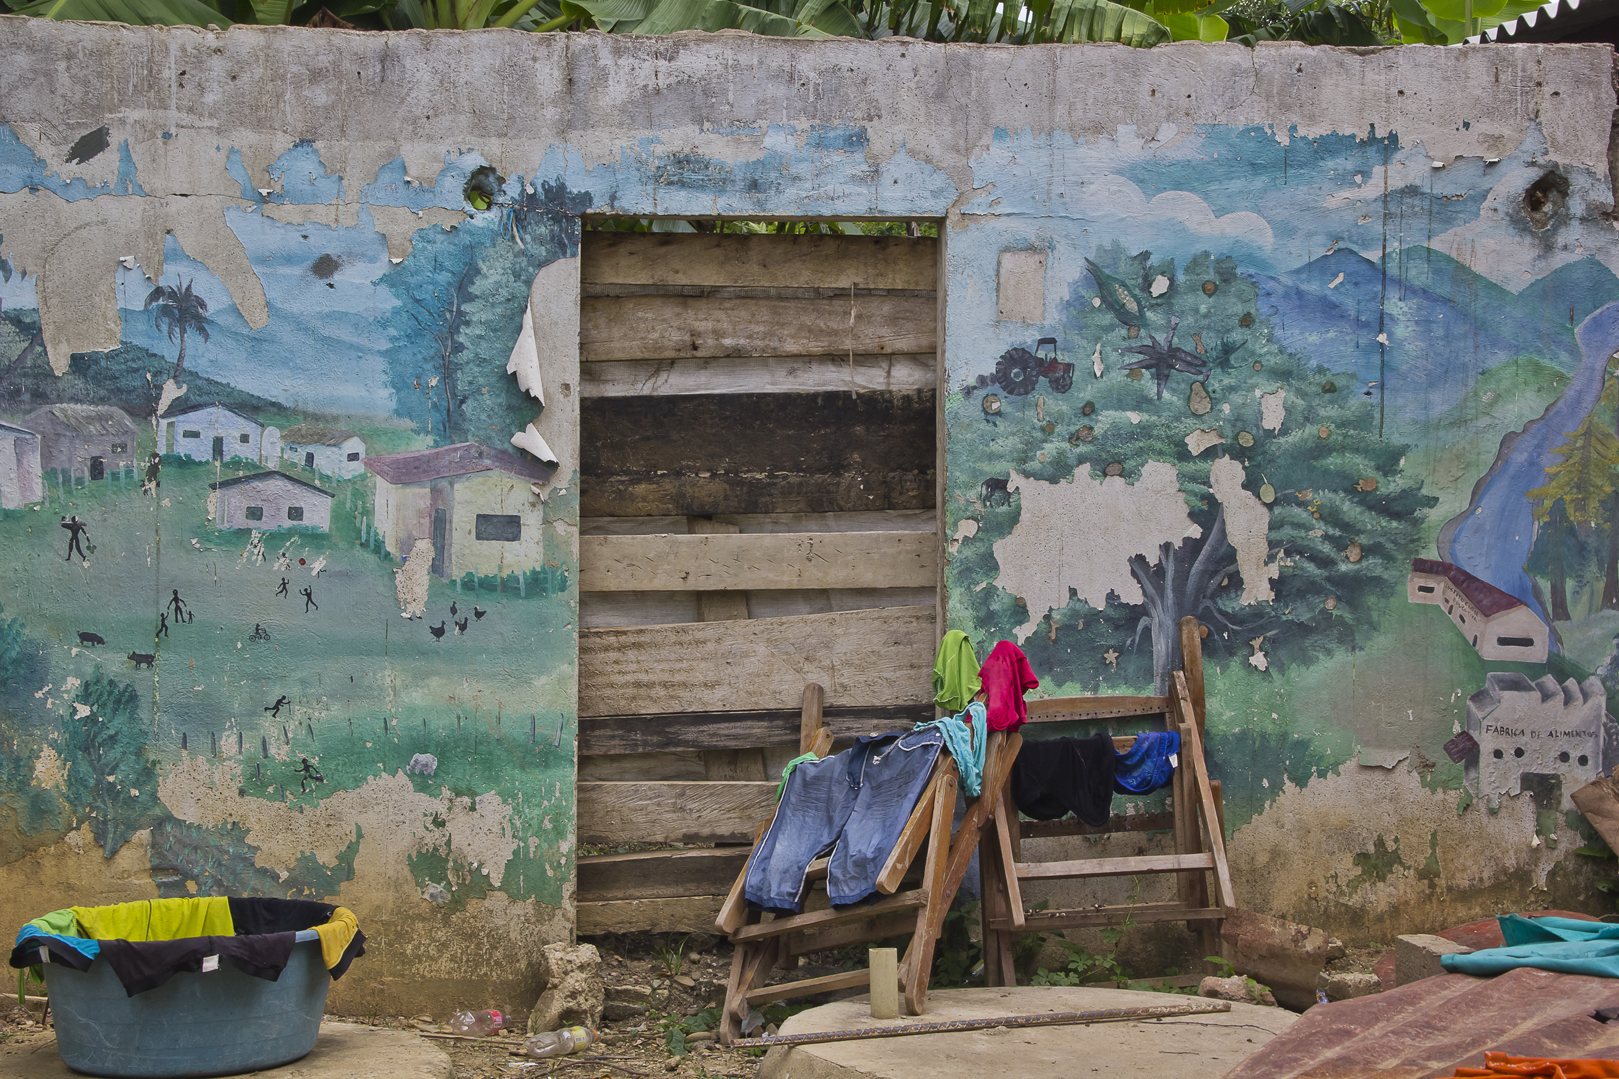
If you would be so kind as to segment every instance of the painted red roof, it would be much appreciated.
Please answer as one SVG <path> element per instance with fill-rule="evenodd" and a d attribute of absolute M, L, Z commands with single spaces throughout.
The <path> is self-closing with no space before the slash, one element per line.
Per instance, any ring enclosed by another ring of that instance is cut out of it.
<path fill-rule="evenodd" d="M 536 461 L 527 460 L 512 453 L 471 442 L 467 442 L 434 449 L 365 457 L 364 466 L 387 482 L 397 485 L 472 474 L 492 470 L 502 471 L 537 482 L 547 481 L 555 470 Z"/>
<path fill-rule="evenodd" d="M 1488 617 L 1525 605 L 1517 598 L 1449 562 L 1421 558 L 1412 560 L 1412 572 L 1442 576 L 1453 584 L 1483 616 Z"/>

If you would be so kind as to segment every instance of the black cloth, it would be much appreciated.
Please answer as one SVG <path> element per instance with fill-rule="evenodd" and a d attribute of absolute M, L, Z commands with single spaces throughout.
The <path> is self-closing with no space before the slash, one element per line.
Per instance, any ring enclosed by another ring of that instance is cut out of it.
<path fill-rule="evenodd" d="M 1037 820 L 1057 819 L 1071 812 L 1089 826 L 1104 826 L 1110 817 L 1116 755 L 1110 735 L 1101 734 L 1084 740 L 1071 737 L 1025 742 L 1014 763 L 1011 775 L 1011 790 L 1015 804 L 1024 815 Z"/>
<path fill-rule="evenodd" d="M 191 937 L 168 941 L 134 942 L 123 940 L 102 940 L 100 957 L 109 964 L 130 997 L 161 986 L 178 972 L 201 972 L 205 957 L 218 955 L 221 960 L 229 959 L 244 974 L 276 982 L 290 958 L 295 941 L 295 932 L 286 932 L 229 937 Z"/>
<path fill-rule="evenodd" d="M 258 897 L 231 897 L 228 902 L 236 935 L 275 933 L 315 928 L 327 923 L 337 907 L 322 902 Z M 330 976 L 334 981 L 341 978 L 355 959 L 365 954 L 365 934 L 357 930 L 336 964 L 330 968 Z"/>

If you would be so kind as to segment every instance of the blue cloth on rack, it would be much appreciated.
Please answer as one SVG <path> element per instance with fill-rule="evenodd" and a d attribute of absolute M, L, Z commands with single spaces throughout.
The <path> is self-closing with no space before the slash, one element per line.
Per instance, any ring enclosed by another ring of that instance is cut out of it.
<path fill-rule="evenodd" d="M 937 728 L 944 736 L 945 746 L 956 763 L 962 791 L 966 797 L 977 797 L 981 790 L 988 732 L 986 707 L 982 702 L 973 702 L 962 712 L 954 716 L 918 723 L 913 729 Z"/>
<path fill-rule="evenodd" d="M 1503 947 L 1441 957 L 1441 964 L 1447 972 L 1491 976 L 1519 967 L 1531 967 L 1560 973 L 1614 978 L 1619 976 L 1619 924 L 1583 921 L 1553 917 L 1528 918 L 1513 913 L 1498 918 L 1505 943 Z"/>
<path fill-rule="evenodd" d="M 1144 794 L 1158 789 L 1168 784 L 1172 779 L 1181 739 L 1178 732 L 1164 731 L 1148 731 L 1139 733 L 1129 749 L 1117 757 L 1114 768 L 1114 789 L 1121 794 Z"/>

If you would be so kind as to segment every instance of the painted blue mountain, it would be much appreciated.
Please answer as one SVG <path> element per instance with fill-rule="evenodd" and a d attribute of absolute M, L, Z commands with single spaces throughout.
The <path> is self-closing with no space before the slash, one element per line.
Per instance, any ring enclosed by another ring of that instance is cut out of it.
<path fill-rule="evenodd" d="M 1570 373 L 1579 367 L 1580 352 L 1565 318 L 1547 318 L 1548 311 L 1574 307 L 1577 321 L 1619 292 L 1619 279 L 1593 258 L 1567 266 L 1516 295 L 1447 255 L 1421 246 L 1391 254 L 1386 278 L 1381 264 L 1352 251 L 1336 251 L 1279 276 L 1258 275 L 1260 313 L 1272 320 L 1279 343 L 1334 370 L 1354 372 L 1363 391 L 1382 380 L 1390 425 L 1421 424 L 1453 407 L 1492 360 L 1515 355 L 1530 355 Z M 1555 308 L 1546 297 L 1557 296 Z"/>

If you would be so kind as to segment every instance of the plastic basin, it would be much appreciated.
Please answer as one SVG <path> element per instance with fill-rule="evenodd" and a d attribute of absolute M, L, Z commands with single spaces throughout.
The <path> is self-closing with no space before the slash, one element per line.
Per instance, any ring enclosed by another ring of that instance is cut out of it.
<path fill-rule="evenodd" d="M 315 1046 L 331 979 L 322 962 L 319 941 L 295 943 L 289 962 L 275 983 L 243 974 L 226 958 L 217 970 L 204 973 L 181 972 L 159 987 L 129 998 L 109 964 L 97 960 L 85 973 L 57 963 L 44 966 L 60 1056 L 71 1069 L 96 1076 L 161 1079 L 229 1075 L 282 1065 L 306 1056 Z"/>

